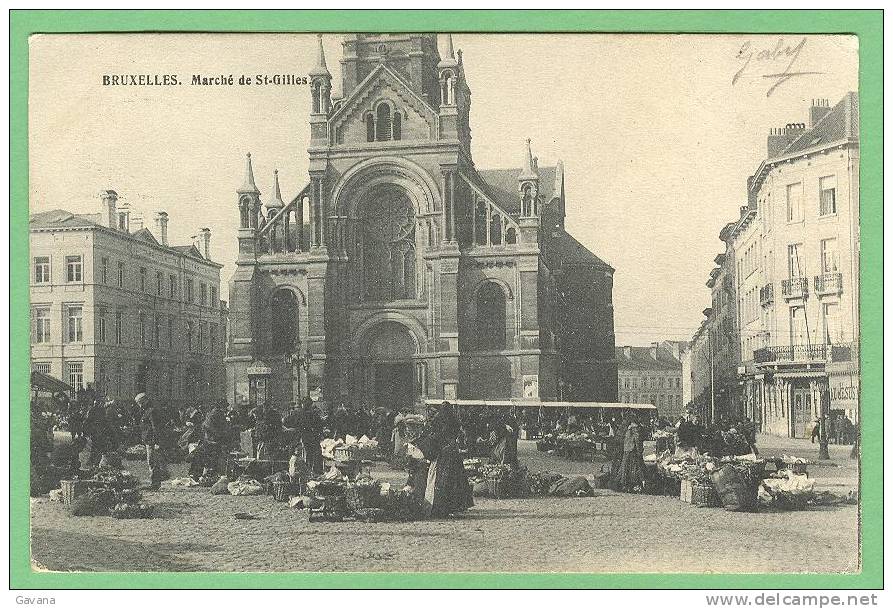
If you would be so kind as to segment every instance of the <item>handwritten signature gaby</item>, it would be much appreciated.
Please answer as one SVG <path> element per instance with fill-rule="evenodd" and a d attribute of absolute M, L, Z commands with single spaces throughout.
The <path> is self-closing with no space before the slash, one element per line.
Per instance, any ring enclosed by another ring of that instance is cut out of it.
<path fill-rule="evenodd" d="M 773 80 L 773 83 L 767 91 L 766 96 L 769 97 L 780 85 L 793 77 L 822 74 L 822 72 L 808 71 L 794 71 L 794 65 L 798 60 L 807 41 L 805 36 L 795 45 L 785 44 L 784 38 L 779 38 L 773 47 L 755 51 L 750 41 L 745 42 L 740 49 L 736 57 L 740 61 L 744 62 L 740 69 L 736 72 L 732 79 L 732 86 L 740 79 L 752 62 L 756 62 L 776 66 L 786 62 L 786 66 L 782 70 L 762 75 L 763 78 Z"/>

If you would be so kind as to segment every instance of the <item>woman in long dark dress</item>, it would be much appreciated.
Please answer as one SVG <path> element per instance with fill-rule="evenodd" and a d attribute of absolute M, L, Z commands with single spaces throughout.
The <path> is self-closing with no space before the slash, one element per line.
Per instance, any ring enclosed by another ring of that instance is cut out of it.
<path fill-rule="evenodd" d="M 636 421 L 632 420 L 626 429 L 623 440 L 623 453 L 620 470 L 620 490 L 628 492 L 634 492 L 642 489 L 644 485 L 643 441 L 640 427 Z"/>
<path fill-rule="evenodd" d="M 470 486 L 464 471 L 463 460 L 458 447 L 458 440 L 460 432 L 460 424 L 449 402 L 444 402 L 437 410 L 430 422 L 427 430 L 420 442 L 420 448 L 430 462 L 424 493 L 424 507 L 426 515 L 441 517 L 465 510 L 473 505 Z"/>

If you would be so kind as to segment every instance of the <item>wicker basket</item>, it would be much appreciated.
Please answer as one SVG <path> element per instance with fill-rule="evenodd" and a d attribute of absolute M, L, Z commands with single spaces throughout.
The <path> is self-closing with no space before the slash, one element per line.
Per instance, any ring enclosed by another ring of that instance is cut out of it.
<path fill-rule="evenodd" d="M 354 445 L 348 446 L 339 446 L 334 448 L 333 452 L 334 460 L 340 462 L 349 462 L 358 460 L 357 449 Z"/>
<path fill-rule="evenodd" d="M 807 463 L 801 462 L 795 462 L 793 463 L 786 464 L 793 474 L 808 475 L 807 468 Z"/>
<path fill-rule="evenodd" d="M 61 480 L 60 484 L 62 492 L 62 498 L 64 506 L 70 506 L 73 500 L 79 496 L 86 494 L 91 489 L 96 487 L 97 483 L 91 480 Z"/>
<path fill-rule="evenodd" d="M 289 500 L 292 495 L 294 486 L 290 481 L 278 481 L 272 483 L 272 495 L 276 501 L 285 502 Z"/>
<path fill-rule="evenodd" d="M 691 484 L 691 505 L 698 507 L 717 507 L 721 506 L 720 499 L 713 485 Z"/>

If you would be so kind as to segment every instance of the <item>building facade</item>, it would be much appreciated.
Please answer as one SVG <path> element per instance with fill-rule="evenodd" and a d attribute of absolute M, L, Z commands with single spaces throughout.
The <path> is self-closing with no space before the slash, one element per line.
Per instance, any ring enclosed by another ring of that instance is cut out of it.
<path fill-rule="evenodd" d="M 708 423 L 739 417 L 742 413 L 737 370 L 740 359 L 739 330 L 737 315 L 737 295 L 734 283 L 735 277 L 736 253 L 732 246 L 732 233 L 735 223 L 729 223 L 721 230 L 719 236 L 724 245 L 724 251 L 714 257 L 714 266 L 705 285 L 711 290 L 711 306 L 703 311 L 704 319 L 701 326 L 692 341 L 691 351 L 692 385 L 692 411 L 700 417 L 703 422 Z"/>
<path fill-rule="evenodd" d="M 656 342 L 649 347 L 619 346 L 616 350 L 619 401 L 625 403 L 648 403 L 657 407 L 659 416 L 672 420 L 678 418 L 684 411 L 681 351 L 678 343 Z"/>
<path fill-rule="evenodd" d="M 344 36 L 340 96 L 332 97 L 332 80 L 320 43 L 317 65 L 311 72 L 310 182 L 288 201 L 283 200 L 276 175 L 270 195 L 261 200 L 249 158 L 246 181 L 236 194 L 240 219 L 238 265 L 230 286 L 231 323 L 227 359 L 228 397 L 239 404 L 252 401 L 251 370 L 268 370 L 266 394 L 280 408 L 313 390 L 325 400 L 410 406 L 425 398 L 530 398 L 615 401 L 617 396 L 612 303 L 613 270 L 565 231 L 564 167 L 540 167 L 527 143 L 519 169 L 481 170 L 472 162 L 470 125 L 471 91 L 465 77 L 461 51 L 454 53 L 450 36 L 444 36 L 442 54 L 434 34 L 359 34 Z"/>
<path fill-rule="evenodd" d="M 857 95 L 851 92 L 832 107 L 827 100 L 815 100 L 809 110 L 809 124 L 795 123 L 770 131 L 767 156 L 749 181 L 748 217 L 753 217 L 751 226 L 741 226 L 739 247 L 754 248 L 762 253 L 754 260 L 760 264 L 742 269 L 739 284 L 751 290 L 760 283 L 759 311 L 748 316 L 748 337 L 758 337 L 742 343 L 741 381 L 748 411 L 766 433 L 807 438 L 824 405 L 833 415 L 840 414 L 857 423 L 859 407 L 859 112 Z"/>
<path fill-rule="evenodd" d="M 30 216 L 31 367 L 58 378 L 78 390 L 92 384 L 102 395 L 128 401 L 142 391 L 174 406 L 223 397 L 225 385 L 223 365 L 226 307 L 220 299 L 220 265 L 210 259 L 210 230 L 202 229 L 196 243 L 176 247 L 168 244 L 168 214 L 157 212 L 154 235 L 126 205 L 118 205 L 115 191 L 102 192 L 100 214 L 78 215 L 59 209 Z"/>

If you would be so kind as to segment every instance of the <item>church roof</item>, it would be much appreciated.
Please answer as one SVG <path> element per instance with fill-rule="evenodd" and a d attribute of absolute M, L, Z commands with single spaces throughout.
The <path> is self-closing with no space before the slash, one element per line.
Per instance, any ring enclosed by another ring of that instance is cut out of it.
<path fill-rule="evenodd" d="M 601 259 L 566 231 L 560 229 L 544 236 L 542 243 L 542 250 L 546 265 L 554 271 L 561 268 L 588 267 L 593 267 L 613 272 L 613 267 Z"/>
<path fill-rule="evenodd" d="M 519 178 L 522 172 L 521 168 L 506 169 L 475 170 L 489 196 L 509 214 L 520 214 L 520 199 L 518 190 Z M 537 171 L 539 178 L 539 192 L 547 203 L 557 194 L 553 192 L 555 179 L 556 167 L 538 167 Z"/>

